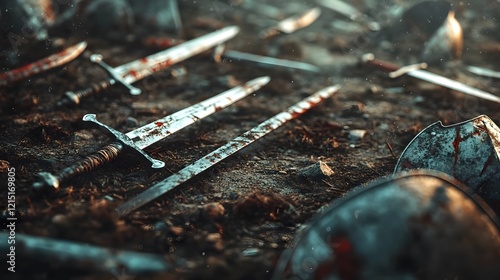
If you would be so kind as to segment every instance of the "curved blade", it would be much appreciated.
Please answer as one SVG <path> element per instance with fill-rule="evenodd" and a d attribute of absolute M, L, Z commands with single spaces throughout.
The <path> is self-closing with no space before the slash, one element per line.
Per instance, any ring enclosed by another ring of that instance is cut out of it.
<path fill-rule="evenodd" d="M 132 83 L 145 77 L 186 59 L 227 41 L 235 36 L 239 31 L 239 27 L 235 26 L 229 26 L 208 34 L 199 37 L 146 57 L 124 64 L 113 69 L 117 75 L 121 75 L 126 83 Z"/>
<path fill-rule="evenodd" d="M 0 74 L 0 86 L 6 85 L 24 78 L 29 77 L 34 75 L 45 71 L 65 64 L 71 61 L 80 55 L 84 51 L 88 44 L 84 41 L 77 44 L 67 48 L 55 54 L 32 63 L 10 71 Z"/>
<path fill-rule="evenodd" d="M 423 130 L 410 142 L 401 155 L 395 168 L 395 172 L 414 169 L 429 169 L 438 170 L 453 176 L 473 190 L 494 208 L 498 208 L 500 204 L 500 169 L 500 130 L 492 120 L 483 115 L 471 120 L 448 126 L 443 126 L 441 122 L 436 122 Z"/>
<path fill-rule="evenodd" d="M 270 81 L 268 76 L 254 79 L 241 86 L 236 87 L 222 93 L 206 100 L 148 124 L 127 133 L 126 136 L 134 141 L 134 144 L 141 149 L 142 149 L 195 122 L 226 107 L 235 102 L 245 97 L 259 89 Z"/>
<path fill-rule="evenodd" d="M 294 32 L 299 29 L 306 27 L 313 23 L 321 14 L 321 9 L 317 7 L 313 8 L 298 16 L 294 16 L 280 21 L 276 27 L 281 32 L 289 34 Z"/>

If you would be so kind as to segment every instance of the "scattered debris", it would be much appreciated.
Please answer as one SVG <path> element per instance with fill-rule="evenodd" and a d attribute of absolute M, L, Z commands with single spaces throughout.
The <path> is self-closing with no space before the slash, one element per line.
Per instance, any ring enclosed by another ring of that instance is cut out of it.
<path fill-rule="evenodd" d="M 123 150 L 127 149 L 150 163 L 152 168 L 161 168 L 166 164 L 159 160 L 154 159 L 145 153 L 143 149 L 160 140 L 195 122 L 220 110 L 249 95 L 268 83 L 270 79 L 269 77 L 260 77 L 239 86 L 165 117 L 133 130 L 125 134 L 97 121 L 96 116 L 92 114 L 88 114 L 83 117 L 84 121 L 90 122 L 106 133 L 114 138 L 116 142 L 110 144 L 93 154 L 88 156 L 82 160 L 62 170 L 55 175 L 47 172 L 38 173 L 39 180 L 33 184 L 33 189 L 37 191 L 56 190 L 60 187 L 63 182 L 83 173 L 89 172 L 104 164 L 116 159 Z"/>
<path fill-rule="evenodd" d="M 118 207 L 117 210 L 120 216 L 124 216 L 165 194 L 172 189 L 183 183 L 245 147 L 276 129 L 288 121 L 296 118 L 317 105 L 337 92 L 341 86 L 330 86 L 319 91 L 307 98 L 290 107 L 285 111 L 267 120 L 224 145 L 174 174 L 160 182 L 152 186 L 147 190 Z"/>
<path fill-rule="evenodd" d="M 324 162 L 320 161 L 316 163 L 304 168 L 300 170 L 299 170 L 297 174 L 304 177 L 315 180 L 321 180 L 333 175 L 334 173 L 332 169 Z"/>
<path fill-rule="evenodd" d="M 112 77 L 104 81 L 94 84 L 88 88 L 74 92 L 66 92 L 66 96 L 58 104 L 58 106 L 77 105 L 81 102 L 81 99 L 87 96 L 93 95 L 113 85 L 118 82 L 128 88 L 130 93 L 136 95 L 141 93 L 141 90 L 132 86 L 131 84 L 152 74 L 166 68 L 211 48 L 232 38 L 239 32 L 239 28 L 235 26 L 231 26 L 189 41 L 168 49 L 134 61 L 113 68 L 106 64 L 102 60 L 102 56 L 96 55 L 92 56 L 93 60 L 106 70 Z"/>
<path fill-rule="evenodd" d="M 237 51 L 231 50 L 224 50 L 224 45 L 220 45 L 215 49 L 214 56 L 214 60 L 219 63 L 223 63 L 227 62 L 232 63 L 233 61 L 240 62 L 267 68 L 271 67 L 276 68 L 284 68 L 300 70 L 316 73 L 320 73 L 321 69 L 317 66 L 302 62 L 297 61 L 293 61 L 264 56 Z"/>

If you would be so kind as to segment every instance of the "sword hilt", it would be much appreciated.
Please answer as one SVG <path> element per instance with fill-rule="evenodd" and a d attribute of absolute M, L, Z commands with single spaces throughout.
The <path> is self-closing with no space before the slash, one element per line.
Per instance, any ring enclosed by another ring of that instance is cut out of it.
<path fill-rule="evenodd" d="M 67 91 L 64 98 L 57 103 L 57 106 L 61 107 L 62 106 L 79 105 L 82 98 L 93 95 L 102 91 L 106 89 L 117 82 L 113 79 L 109 79 L 101 82 L 92 84 L 90 87 L 75 92 L 71 91 Z"/>
<path fill-rule="evenodd" d="M 93 154 L 86 157 L 82 160 L 62 170 L 55 175 L 47 172 L 38 173 L 39 180 L 33 184 L 33 189 L 36 191 L 43 191 L 49 189 L 55 190 L 59 189 L 62 183 L 78 175 L 92 171 L 106 163 L 110 162 L 117 158 L 120 153 L 124 150 L 130 151 L 150 162 L 152 168 L 161 168 L 166 165 L 163 161 L 157 160 L 149 156 L 128 137 L 124 134 L 96 120 L 96 115 L 92 114 L 88 114 L 83 117 L 83 121 L 89 122 L 95 125 L 107 134 L 116 139 L 116 142 L 108 145 Z"/>
<path fill-rule="evenodd" d="M 123 149 L 123 145 L 118 142 L 107 145 L 93 154 L 87 156 L 82 160 L 67 167 L 55 174 L 47 172 L 41 172 L 37 174 L 38 180 L 32 186 L 35 191 L 39 192 L 51 190 L 54 191 L 60 188 L 62 183 L 81 174 L 95 170 L 96 168 L 117 158 L 120 153 Z"/>
<path fill-rule="evenodd" d="M 125 81 L 122 76 L 118 73 L 110 66 L 102 60 L 102 55 L 98 54 L 94 54 L 90 56 L 90 61 L 95 63 L 101 67 L 106 71 L 107 71 L 112 78 L 124 86 L 128 89 L 130 94 L 133 95 L 138 95 L 142 93 L 141 89 L 135 87 Z"/>

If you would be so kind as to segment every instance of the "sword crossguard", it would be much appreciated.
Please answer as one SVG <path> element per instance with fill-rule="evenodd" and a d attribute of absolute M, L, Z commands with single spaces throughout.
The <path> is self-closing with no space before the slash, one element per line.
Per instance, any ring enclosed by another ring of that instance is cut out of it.
<path fill-rule="evenodd" d="M 97 126 L 100 130 L 104 132 L 109 136 L 113 138 L 118 142 L 122 144 L 124 148 L 125 148 L 140 156 L 150 162 L 152 168 L 161 168 L 165 166 L 164 162 L 153 158 L 148 155 L 132 141 L 129 137 L 122 133 L 116 130 L 109 126 L 98 121 L 95 114 L 87 114 L 83 116 L 83 121 L 92 123 Z"/>
<path fill-rule="evenodd" d="M 125 81 L 112 67 L 103 61 L 103 58 L 101 54 L 92 54 L 90 57 L 90 61 L 94 63 L 95 63 L 101 67 L 117 82 L 121 84 L 126 87 L 129 91 L 130 94 L 134 95 L 138 95 L 142 93 L 142 90 L 133 86 Z"/>

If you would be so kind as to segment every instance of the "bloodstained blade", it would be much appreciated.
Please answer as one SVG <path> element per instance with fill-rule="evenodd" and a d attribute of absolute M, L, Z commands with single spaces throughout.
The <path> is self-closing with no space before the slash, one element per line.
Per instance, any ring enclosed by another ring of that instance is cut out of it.
<path fill-rule="evenodd" d="M 34 75 L 65 64 L 71 61 L 80 55 L 84 51 L 88 44 L 85 41 L 69 47 L 57 53 L 37 61 L 13 70 L 0 74 L 0 86 L 4 86 L 9 84 Z"/>
<path fill-rule="evenodd" d="M 279 22 L 276 26 L 265 30 L 261 35 L 262 38 L 267 39 L 273 37 L 277 35 L 281 32 L 281 33 L 290 34 L 298 30 L 306 27 L 312 24 L 320 16 L 321 12 L 320 8 L 316 7 L 309 10 L 300 15 L 291 17 L 283 20 Z"/>
<path fill-rule="evenodd" d="M 82 119 L 92 123 L 107 134 L 116 139 L 116 141 L 105 146 L 96 152 L 54 174 L 47 172 L 42 172 L 38 173 L 38 181 L 33 184 L 33 189 L 37 191 L 57 190 L 63 182 L 83 173 L 89 172 L 104 164 L 114 160 L 126 149 L 151 163 L 151 168 L 162 168 L 165 164 L 164 162 L 151 157 L 143 151 L 144 148 L 201 119 L 218 111 L 249 95 L 259 89 L 270 81 L 269 77 L 265 76 L 250 81 L 242 85 L 226 91 L 206 100 L 173 114 L 160 119 L 124 134 L 103 123 L 99 122 L 94 114 L 87 114 Z"/>
<path fill-rule="evenodd" d="M 155 199 L 197 175 L 264 136 L 291 120 L 296 118 L 331 96 L 339 90 L 340 86 L 331 86 L 317 92 L 309 97 L 301 101 L 282 112 L 267 120 L 224 145 L 162 181 L 154 185 L 147 190 L 118 207 L 117 211 L 120 216 L 124 216 Z"/>

